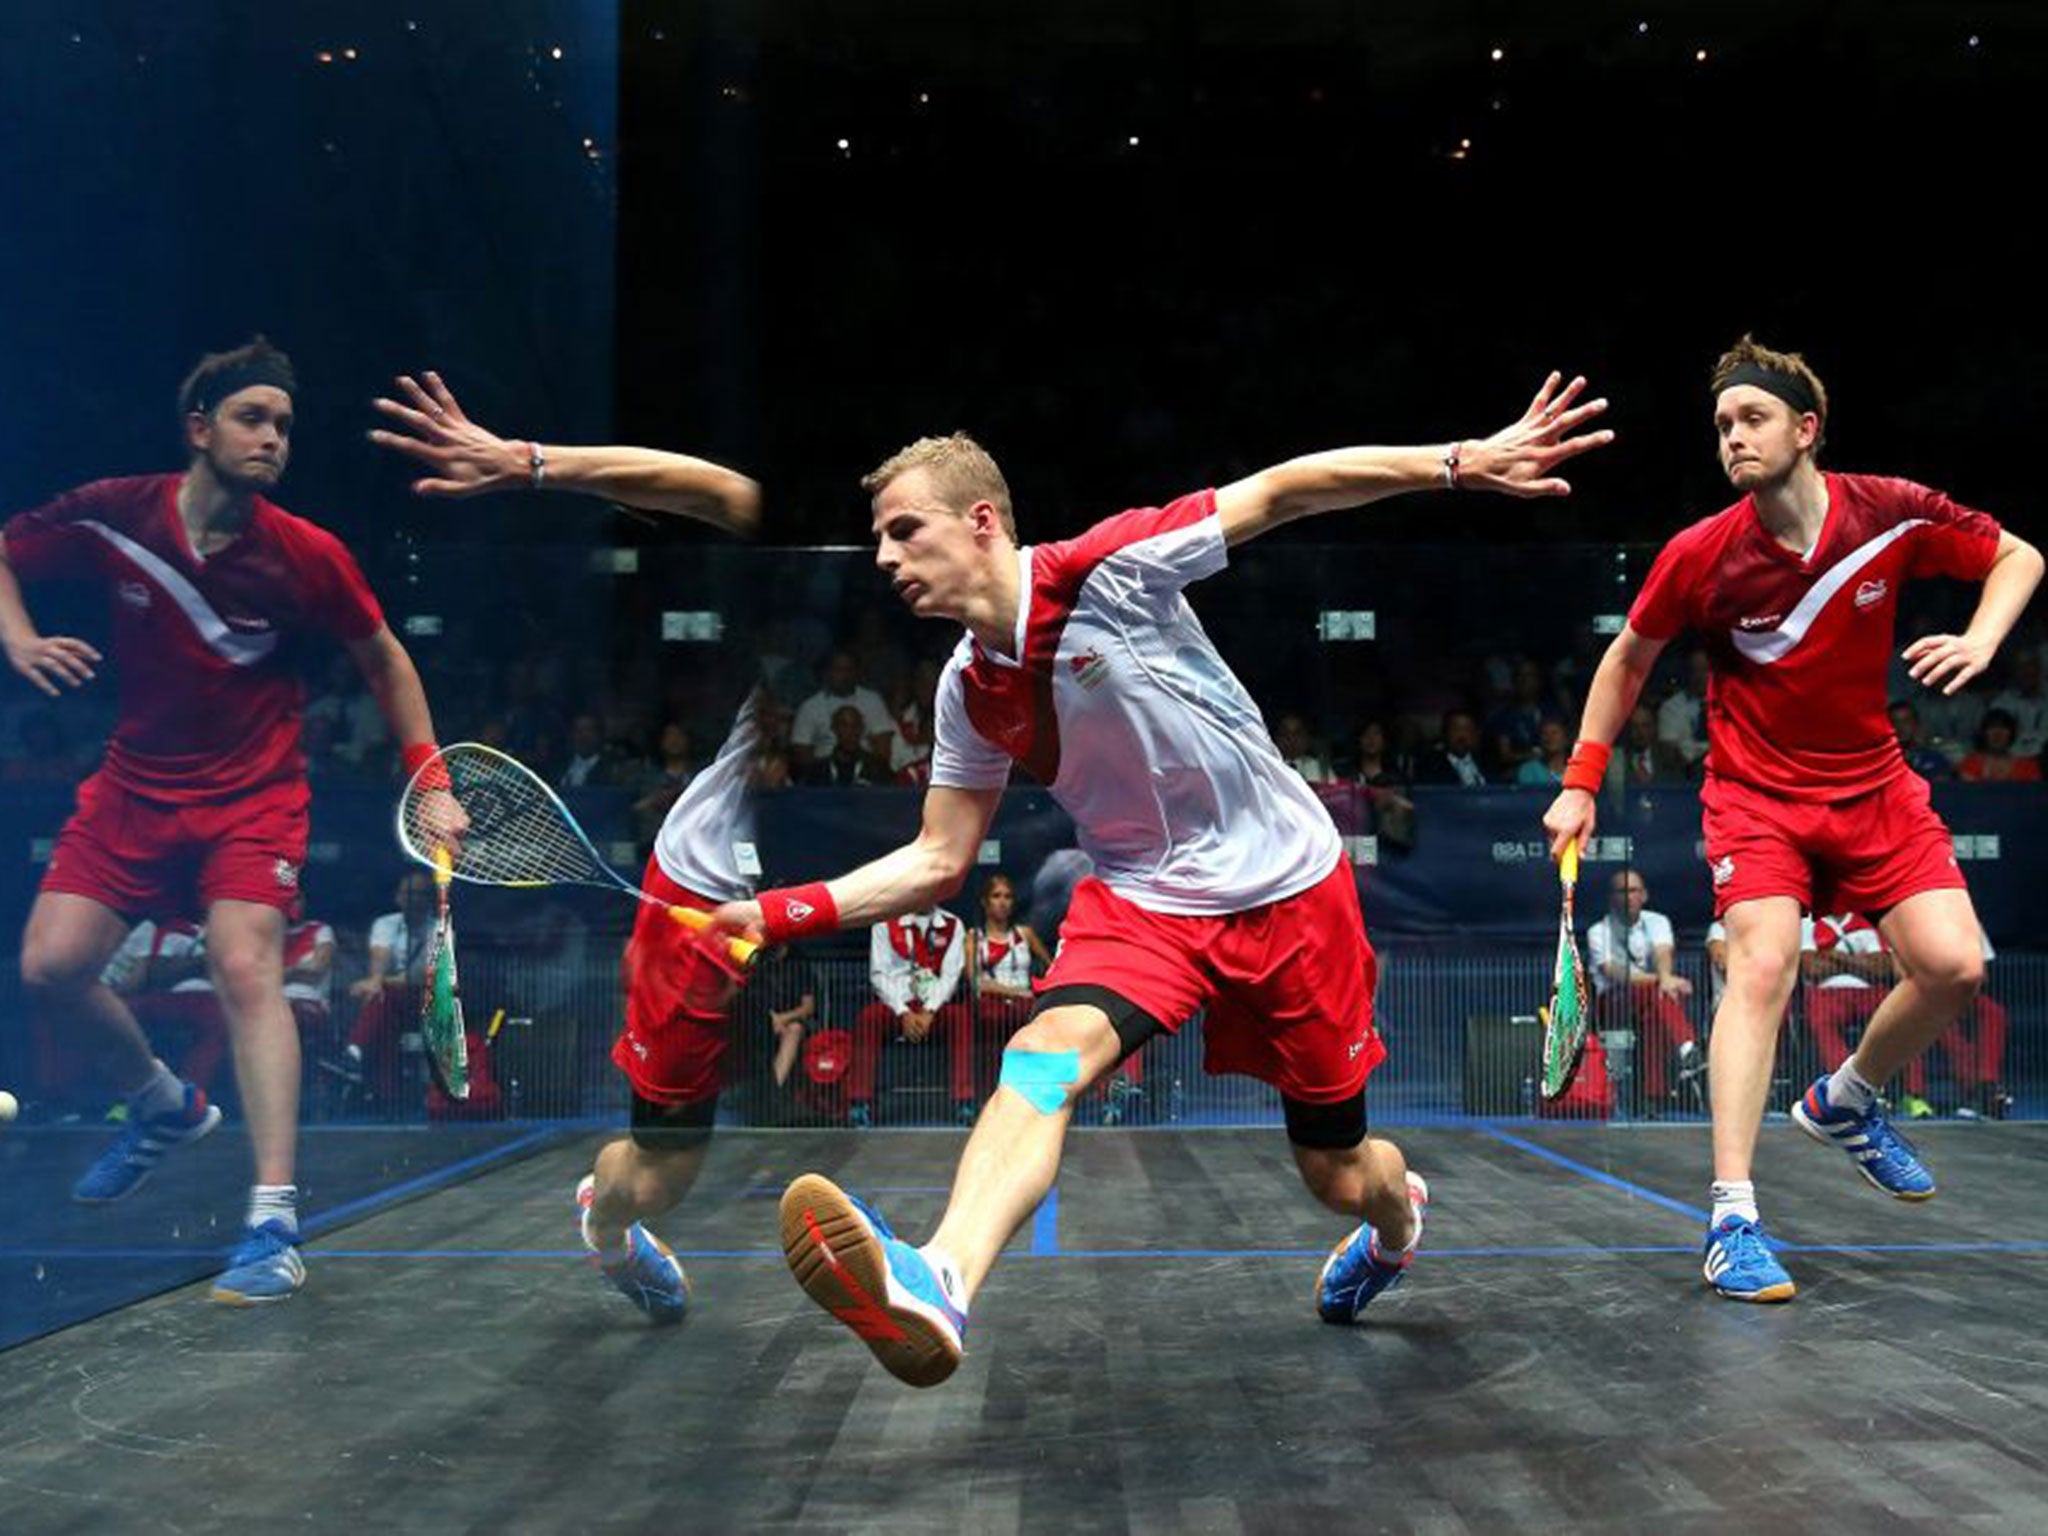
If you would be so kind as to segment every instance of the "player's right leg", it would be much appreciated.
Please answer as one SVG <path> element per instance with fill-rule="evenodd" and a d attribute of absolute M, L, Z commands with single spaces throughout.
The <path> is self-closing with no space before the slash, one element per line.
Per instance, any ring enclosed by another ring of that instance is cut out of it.
<path fill-rule="evenodd" d="M 606 1145 L 576 1191 L 581 1239 L 607 1280 L 659 1325 L 680 1321 L 687 1312 L 691 1291 L 684 1269 L 670 1248 L 643 1224 L 678 1206 L 693 1185 L 702 1166 L 715 1120 L 716 1098 L 664 1106 L 633 1094 L 631 1136 Z"/>
<path fill-rule="evenodd" d="M 1800 903 L 1794 896 L 1772 895 L 1736 902 L 1722 913 L 1727 932 L 1727 979 L 1709 1046 L 1709 1093 L 1711 1106 L 1715 1209 L 1705 1238 L 1703 1271 L 1708 1282 L 1725 1298 L 1749 1301 L 1781 1301 L 1795 1294 L 1793 1282 L 1774 1254 L 1756 1206 L 1752 1175 L 1754 1151 L 1768 1094 L 1784 1012 L 1797 979 L 1800 947 Z"/>
<path fill-rule="evenodd" d="M 77 1042 L 102 1078 L 129 1099 L 128 1125 L 74 1186 L 74 1198 L 84 1203 L 108 1203 L 134 1192 L 172 1148 L 201 1138 L 220 1124 L 220 1111 L 157 1060 L 130 1009 L 100 978 L 130 928 L 127 921 L 103 902 L 75 892 L 44 889 L 34 902 L 22 942 L 21 975 L 29 1006 L 59 1038 Z"/>
<path fill-rule="evenodd" d="M 890 1373 L 913 1386 L 934 1386 L 951 1376 L 961 1359 L 968 1304 L 1005 1244 L 1053 1186 L 1075 1099 L 1115 1065 L 1129 1047 L 1101 1005 L 1056 1003 L 1035 1016 L 1008 1044 L 999 1086 L 980 1114 L 958 1167 L 945 1217 L 923 1250 L 898 1239 L 880 1213 L 820 1175 L 805 1175 L 790 1185 L 781 1202 L 781 1232 L 786 1257 L 805 1294 L 858 1333 Z"/>

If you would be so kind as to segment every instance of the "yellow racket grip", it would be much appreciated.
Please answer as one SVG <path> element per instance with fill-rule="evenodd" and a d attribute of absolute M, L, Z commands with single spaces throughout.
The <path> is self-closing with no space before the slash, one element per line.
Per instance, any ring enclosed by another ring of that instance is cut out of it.
<path fill-rule="evenodd" d="M 671 904 L 665 909 L 671 918 L 686 927 L 699 932 L 709 930 L 713 925 L 711 914 L 700 910 Z M 751 967 L 757 959 L 761 946 L 745 938 L 731 937 L 726 940 L 726 952 L 737 963 L 744 967 Z"/>
<path fill-rule="evenodd" d="M 1579 862 L 1579 840 L 1574 836 L 1566 845 L 1560 857 L 1559 866 L 1561 883 L 1572 886 L 1577 881 Z"/>
<path fill-rule="evenodd" d="M 453 871 L 452 857 L 445 847 L 436 846 L 433 851 L 433 861 L 436 883 L 445 888 L 451 883 Z"/>

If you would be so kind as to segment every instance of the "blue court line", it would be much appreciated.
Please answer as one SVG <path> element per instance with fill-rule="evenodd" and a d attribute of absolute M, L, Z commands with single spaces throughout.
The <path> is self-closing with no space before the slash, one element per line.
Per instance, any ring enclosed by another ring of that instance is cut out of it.
<path fill-rule="evenodd" d="M 1055 1182 L 1037 1209 L 1033 1218 L 1031 1254 L 1038 1257 L 1056 1257 L 1062 1254 L 1058 1233 L 1058 1216 L 1059 1196 L 1058 1187 Z"/>
<path fill-rule="evenodd" d="M 1427 1259 L 1578 1258 L 1697 1253 L 1696 1244 L 1592 1245 L 1551 1245 L 1424 1248 Z M 1909 1243 L 1783 1243 L 1781 1251 L 1816 1254 L 1857 1254 L 1878 1253 L 1979 1255 L 2048 1253 L 2048 1240 L 1977 1241 Z M 321 1246 L 310 1251 L 315 1260 L 472 1260 L 495 1259 L 580 1260 L 589 1257 L 581 1248 L 491 1249 L 382 1249 Z M 1175 1260 L 1225 1258 L 1323 1258 L 1326 1248 L 1039 1249 L 1035 1246 L 1018 1257 L 1061 1259 Z M 186 1260 L 216 1256 L 220 1250 L 206 1247 L 110 1248 L 76 1247 L 0 1248 L 0 1260 Z M 782 1262 L 781 1249 L 675 1250 L 677 1258 L 689 1261 L 734 1260 Z"/>
<path fill-rule="evenodd" d="M 1479 1128 L 1484 1135 L 1597 1182 L 1704 1224 L 1711 1218 L 1709 1210 L 1682 1202 L 1569 1157 L 1527 1139 L 1489 1125 Z"/>

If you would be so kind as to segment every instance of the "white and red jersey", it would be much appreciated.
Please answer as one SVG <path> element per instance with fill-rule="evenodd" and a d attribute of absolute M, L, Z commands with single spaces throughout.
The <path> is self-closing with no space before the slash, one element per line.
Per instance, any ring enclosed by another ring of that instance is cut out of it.
<path fill-rule="evenodd" d="M 384 624 L 382 612 L 352 556 L 336 537 L 258 496 L 249 527 L 230 544 L 204 557 L 195 551 L 177 510 L 178 474 L 96 481 L 9 520 L 3 528 L 8 561 L 26 578 L 100 578 L 112 591 L 112 651 L 118 670 L 118 716 L 102 770 L 123 788 L 166 801 L 216 801 L 274 781 L 304 776 L 300 739 L 303 690 L 288 642 L 313 633 L 348 644 L 371 636 Z"/>
<path fill-rule="evenodd" d="M 950 1002 L 964 970 L 965 931 L 959 917 L 939 907 L 928 911 L 906 914 L 871 926 L 870 978 L 877 996 L 893 1013 L 900 1014 L 913 1005 L 930 1012 Z"/>
<path fill-rule="evenodd" d="M 326 922 L 306 920 L 289 925 L 284 934 L 283 961 L 286 976 L 283 989 L 286 1000 L 327 1007 L 331 999 L 331 976 L 334 932 Z M 323 945 L 326 949 L 324 961 L 321 956 Z"/>
<path fill-rule="evenodd" d="M 714 761 L 692 778 L 667 813 L 654 841 L 653 856 L 664 874 L 677 885 L 713 904 L 746 899 L 753 894 L 753 884 L 741 866 L 741 851 L 753 841 L 750 803 L 746 793 L 748 769 L 759 739 L 754 697 L 750 695 L 739 711 L 733 727 Z"/>
<path fill-rule="evenodd" d="M 1678 533 L 1661 551 L 1629 615 L 1630 626 L 1649 639 L 1667 641 L 1686 629 L 1701 635 L 1713 668 L 1707 701 L 1708 773 L 1794 800 L 1837 801 L 1865 794 L 1908 770 L 1887 716 L 1887 681 L 1900 588 L 1909 579 L 1932 575 L 1981 581 L 1994 558 L 2001 531 L 1994 519 L 1913 482 L 1883 477 L 1829 473 L 1827 517 L 1814 547 L 1804 557 L 1780 544 L 1763 526 L 1750 497 Z"/>
<path fill-rule="evenodd" d="M 1869 955 L 1884 954 L 1886 947 L 1880 931 L 1859 913 L 1827 915 L 1817 920 L 1809 916 L 1802 918 L 1801 946 L 1803 950 L 1812 952 Z M 1870 989 L 1878 984 L 1863 976 L 1845 972 L 1825 977 L 1815 984 L 1822 989 Z"/>
<path fill-rule="evenodd" d="M 979 789 L 1005 785 L 1013 759 L 1046 786 L 1076 822 L 1078 842 L 1110 889 L 1147 910 L 1178 915 L 1222 916 L 1293 896 L 1325 878 L 1342 853 L 1337 829 L 1313 790 L 1284 764 L 1255 705 L 1210 642 L 1181 589 L 1224 568 L 1229 557 L 1212 490 L 1158 507 L 1121 512 L 1069 541 L 1019 549 L 1020 603 L 1011 656 L 989 653 L 970 635 L 962 638 L 939 681 L 931 784 Z"/>
<path fill-rule="evenodd" d="M 1007 938 L 996 938 L 985 930 L 976 930 L 975 937 L 979 973 L 983 980 L 1017 990 L 1030 991 L 1032 976 L 1032 956 L 1029 945 L 1018 928 L 1013 926 Z"/>

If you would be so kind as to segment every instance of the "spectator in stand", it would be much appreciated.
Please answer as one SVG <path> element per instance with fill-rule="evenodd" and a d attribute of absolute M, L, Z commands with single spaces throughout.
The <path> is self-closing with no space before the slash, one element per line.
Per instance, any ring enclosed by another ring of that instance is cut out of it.
<path fill-rule="evenodd" d="M 1613 771 L 1627 789 L 1660 784 L 1684 783 L 1687 778 L 1687 764 L 1678 749 L 1657 738 L 1655 716 L 1647 706 L 1638 705 L 1629 715 L 1622 740 L 1613 752 Z"/>
<path fill-rule="evenodd" d="M 653 763 L 640 780 L 632 809 L 637 837 L 642 848 L 649 848 L 666 815 L 694 776 L 690 735 L 679 721 L 669 720 L 657 736 Z"/>
<path fill-rule="evenodd" d="M 1317 749 L 1306 721 L 1299 713 L 1289 712 L 1281 715 L 1274 732 L 1274 741 L 1283 760 L 1310 784 L 1330 783 L 1334 778 L 1326 762 Z"/>
<path fill-rule="evenodd" d="M 300 1030 L 301 1039 L 323 1048 L 330 1042 L 333 966 L 337 936 L 326 922 L 314 919 L 302 919 L 287 926 L 284 943 L 284 994 Z"/>
<path fill-rule="evenodd" d="M 2003 1119 L 2009 1114 L 2014 1101 L 2002 1083 L 2004 1052 L 2010 1021 L 2004 1006 L 1980 989 L 1969 1012 L 1934 1044 L 1949 1057 L 1959 1101 L 1955 1114 L 1964 1119 L 1988 1118 Z M 1988 934 L 1979 928 L 1987 970 L 1996 956 Z M 1909 1078 L 1909 1091 L 1919 1091 Z"/>
<path fill-rule="evenodd" d="M 1565 725 L 1555 717 L 1546 717 L 1538 729 L 1536 754 L 1520 764 L 1516 772 L 1515 781 L 1518 785 L 1554 787 L 1562 786 L 1564 769 L 1569 758 L 1571 744 Z"/>
<path fill-rule="evenodd" d="M 792 1077 L 808 1031 L 823 1027 L 818 1013 L 816 972 L 797 945 L 778 945 L 761 955 L 744 994 L 748 1006 L 763 1015 L 773 1046 L 761 1112 L 754 1117 L 758 1123 L 772 1125 L 790 1124 L 796 1120 Z"/>
<path fill-rule="evenodd" d="M 1727 944 L 1725 923 L 1716 918 L 1706 930 L 1704 946 L 1709 965 L 1709 996 L 1707 1000 L 1707 1016 L 1711 1020 L 1718 1009 L 1726 985 L 1727 965 Z"/>
<path fill-rule="evenodd" d="M 351 770 L 360 770 L 371 764 L 390 746 L 390 733 L 381 708 L 365 683 L 360 670 L 346 653 L 336 654 L 329 666 L 325 688 L 305 706 L 305 722 L 321 721 L 327 732 L 327 748 L 333 758 Z"/>
<path fill-rule="evenodd" d="M 397 1101 L 400 1087 L 399 1038 L 419 1014 L 419 997 L 435 920 L 433 877 L 423 868 L 412 868 L 403 873 L 394 891 L 395 908 L 374 920 L 368 936 L 368 972 L 347 989 L 358 1010 L 340 1054 L 320 1063 L 321 1068 L 389 1103 Z"/>
<path fill-rule="evenodd" d="M 1908 766 L 1914 771 L 1930 781 L 1947 780 L 1955 775 L 1947 756 L 1922 742 L 1920 721 L 1916 707 L 1906 700 L 1897 700 L 1890 705 L 1888 712 L 1894 733 Z"/>
<path fill-rule="evenodd" d="M 1443 713 L 1441 741 L 1421 755 L 1416 764 L 1417 784 L 1481 787 L 1488 782 L 1476 756 L 1479 743 L 1478 724 L 1470 711 L 1453 709 Z"/>
<path fill-rule="evenodd" d="M 1033 971 L 1049 969 L 1052 960 L 1047 948 L 1034 929 L 1014 921 L 1017 894 L 1013 880 L 1000 870 L 988 877 L 981 892 L 982 923 L 969 933 L 968 961 L 970 986 L 977 1017 L 977 1037 L 991 1061 L 1000 1055 L 1000 1046 L 1029 1019 L 1033 996 Z"/>
<path fill-rule="evenodd" d="M 1896 962 L 1877 928 L 1859 913 L 1840 913 L 1802 919 L 1801 975 L 1804 1016 L 1824 1071 L 1832 1072 L 1849 1058 L 1852 1046 L 1848 1032 L 1862 1029 L 1898 977 Z M 1901 1097 L 1899 1107 L 1909 1118 L 1921 1118 L 1932 1112 L 1923 1097 L 1909 1092 Z"/>
<path fill-rule="evenodd" d="M 892 1038 L 923 1046 L 935 1035 L 945 1040 L 950 1059 L 950 1086 L 958 1123 L 969 1126 L 974 1118 L 973 1012 L 964 1001 L 954 1000 L 965 971 L 965 926 L 956 915 L 936 906 L 874 924 L 871 929 L 870 978 L 876 998 L 856 1020 L 853 1053 L 847 1076 L 851 1123 L 862 1130 L 872 1125 L 876 1074 L 883 1045 Z"/>
<path fill-rule="evenodd" d="M 1705 650 L 1696 648 L 1686 653 L 1686 676 L 1681 685 L 1659 705 L 1656 717 L 1656 737 L 1676 750 L 1684 762 L 1689 774 L 1696 775 L 1707 751 L 1705 710 L 1711 667 Z"/>
<path fill-rule="evenodd" d="M 886 781 L 887 775 L 882 764 L 870 750 L 863 717 L 857 708 L 846 704 L 834 712 L 832 719 L 833 747 L 828 755 L 811 763 L 805 782 L 816 787 L 847 787 L 876 785 Z"/>
<path fill-rule="evenodd" d="M 1674 970 L 1675 938 L 1668 917 L 1647 908 L 1647 885 L 1640 871 L 1623 868 L 1611 878 L 1609 911 L 1589 929 L 1587 947 L 1595 988 L 1596 1016 L 1602 1029 L 1633 1029 L 1637 1036 L 1636 1060 L 1647 1107 L 1654 1111 L 1667 1103 L 1670 1063 L 1676 1057 L 1681 1083 L 1696 1079 L 1704 1064 L 1684 1002 L 1692 993 L 1691 984 Z"/>
<path fill-rule="evenodd" d="M 916 662 L 895 710 L 895 729 L 890 746 L 889 768 L 892 780 L 899 784 L 923 786 L 929 779 L 932 735 L 931 730 L 938 682 L 942 671 L 942 662 L 930 656 Z"/>
<path fill-rule="evenodd" d="M 790 788 L 793 782 L 787 754 L 781 749 L 766 748 L 756 753 L 749 774 L 749 787 L 758 792 L 777 792 Z"/>
<path fill-rule="evenodd" d="M 1958 764 L 1957 773 L 1960 778 L 1973 782 L 2038 782 L 2042 779 L 2039 758 L 2018 756 L 2015 752 L 2016 722 L 2011 714 L 2002 708 L 1994 707 L 1986 710 L 1979 726 L 1974 751 Z"/>
<path fill-rule="evenodd" d="M 1515 658 L 1511 671 L 1511 698 L 1489 713 L 1483 731 L 1495 776 L 1507 782 L 1518 782 L 1518 767 L 1536 757 L 1542 720 L 1556 713 L 1556 703 L 1545 686 L 1542 671 L 1535 661 L 1525 656 Z"/>
<path fill-rule="evenodd" d="M 2048 746 L 2048 693 L 2043 686 L 2042 660 L 2039 651 L 2024 648 L 2012 652 L 2010 658 L 2010 681 L 2007 687 L 1991 697 L 1989 708 L 2007 713 L 2014 723 L 2013 753 L 2022 758 L 2038 758 Z"/>
<path fill-rule="evenodd" d="M 567 761 L 557 782 L 559 788 L 572 789 L 618 784 L 621 778 L 621 765 L 615 750 L 606 741 L 597 714 L 586 712 L 576 715 L 571 724 Z"/>
<path fill-rule="evenodd" d="M 858 665 L 852 652 L 843 649 L 835 651 L 829 660 L 823 686 L 800 704 L 791 731 L 792 765 L 800 772 L 832 752 L 836 741 L 832 720 L 838 709 L 851 705 L 859 714 L 867 734 L 867 750 L 886 761 L 894 725 L 882 697 L 860 683 Z"/>
<path fill-rule="evenodd" d="M 132 929 L 107 965 L 101 980 L 127 1002 L 153 1047 L 160 1040 L 179 1038 L 185 1048 L 175 1056 L 166 1049 L 166 1060 L 175 1060 L 178 1074 L 210 1094 L 228 1046 L 228 1024 L 214 988 L 201 925 L 190 920 L 143 920 Z"/>
<path fill-rule="evenodd" d="M 1391 753 L 1384 723 L 1375 717 L 1364 720 L 1357 733 L 1358 761 L 1352 781 L 1365 793 L 1371 809 L 1373 830 L 1380 839 L 1398 848 L 1413 848 L 1415 837 L 1415 804 L 1408 794 L 1409 784 L 1398 757 Z"/>

